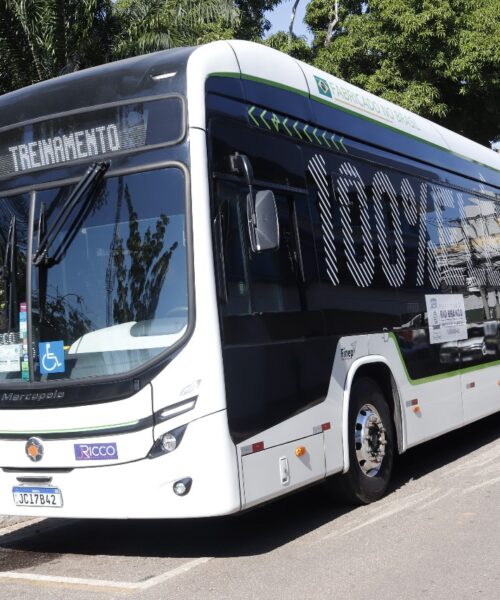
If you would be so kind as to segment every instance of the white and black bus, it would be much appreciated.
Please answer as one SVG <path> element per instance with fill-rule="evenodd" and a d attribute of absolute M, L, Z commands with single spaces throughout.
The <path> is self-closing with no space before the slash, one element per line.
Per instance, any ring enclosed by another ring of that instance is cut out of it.
<path fill-rule="evenodd" d="M 490 150 L 281 53 L 249 42 L 223 41 L 196 48 L 176 49 L 77 72 L 0 97 L 0 513 L 57 517 L 148 518 L 195 517 L 235 513 L 304 486 L 321 481 L 356 502 L 376 501 L 387 489 L 395 453 L 500 410 L 500 157 Z"/>

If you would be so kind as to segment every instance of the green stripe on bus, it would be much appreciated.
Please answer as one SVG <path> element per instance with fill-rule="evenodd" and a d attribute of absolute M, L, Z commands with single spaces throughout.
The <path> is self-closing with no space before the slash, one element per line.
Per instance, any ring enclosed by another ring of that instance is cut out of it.
<path fill-rule="evenodd" d="M 491 367 L 500 365 L 500 360 L 493 361 L 488 363 L 467 367 L 448 372 L 425 377 L 416 379 L 412 379 L 407 369 L 406 363 L 402 354 L 397 340 L 395 334 L 391 332 L 389 335 L 393 340 L 396 348 L 404 371 L 408 382 L 412 385 L 419 385 L 465 374 Z"/>
<path fill-rule="evenodd" d="M 253 81 L 295 93 L 311 100 L 342 111 L 353 116 L 357 117 L 385 128 L 435 148 L 473 164 L 490 169 L 493 171 L 500 173 L 500 169 L 490 165 L 487 165 L 479 161 L 453 151 L 444 146 L 441 146 L 423 138 L 419 137 L 387 124 L 381 122 L 368 116 L 349 109 L 338 104 L 333 101 L 328 101 L 324 99 L 313 96 L 306 92 L 280 83 L 257 77 L 243 74 L 237 74 L 229 72 L 219 72 L 217 73 L 212 73 L 208 76 L 215 76 L 237 78 Z"/>
<path fill-rule="evenodd" d="M 75 432 L 82 432 L 97 431 L 111 429 L 116 429 L 135 425 L 139 423 L 139 420 L 132 421 L 118 424 L 111 425 L 107 425 L 84 428 L 83 427 L 77 428 L 66 429 L 44 430 L 37 429 L 36 432 L 41 435 L 44 434 L 70 433 Z M 26 435 L 28 436 L 32 434 L 32 431 L 22 431 L 4 430 L 0 430 L 0 434 L 7 434 Z"/>

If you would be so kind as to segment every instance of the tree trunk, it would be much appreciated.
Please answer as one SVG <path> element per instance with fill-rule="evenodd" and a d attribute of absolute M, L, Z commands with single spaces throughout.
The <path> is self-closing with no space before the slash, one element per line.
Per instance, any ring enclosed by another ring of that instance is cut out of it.
<path fill-rule="evenodd" d="M 289 30 L 288 35 L 289 41 L 291 41 L 293 37 L 293 31 L 294 23 L 296 15 L 297 8 L 300 1 L 301 0 L 295 0 L 292 9 L 289 26 Z"/>
<path fill-rule="evenodd" d="M 339 21 L 339 0 L 335 0 L 334 8 L 330 14 L 330 20 L 325 41 L 325 45 L 327 48 L 330 44 L 333 36 L 334 30 Z"/>

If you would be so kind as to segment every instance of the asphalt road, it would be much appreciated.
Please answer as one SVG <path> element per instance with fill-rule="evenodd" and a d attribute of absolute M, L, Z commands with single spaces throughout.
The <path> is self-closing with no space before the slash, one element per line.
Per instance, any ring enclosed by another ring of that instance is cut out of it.
<path fill-rule="evenodd" d="M 333 504 L 318 486 L 238 517 L 189 521 L 42 521 L 14 525 L 12 520 L 3 524 L 23 529 L 0 531 L 0 599 L 75 600 L 122 598 L 194 600 L 323 598 L 347 600 L 432 598 L 438 600 L 500 599 L 500 414 L 408 452 L 400 461 L 391 492 L 379 503 L 354 509 Z"/>

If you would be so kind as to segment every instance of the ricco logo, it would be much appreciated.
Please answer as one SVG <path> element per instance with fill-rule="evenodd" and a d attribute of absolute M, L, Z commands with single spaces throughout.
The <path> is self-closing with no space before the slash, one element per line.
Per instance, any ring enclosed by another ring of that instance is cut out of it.
<path fill-rule="evenodd" d="M 75 459 L 80 461 L 83 460 L 118 460 L 117 443 L 95 443 L 93 444 L 74 444 Z"/>

